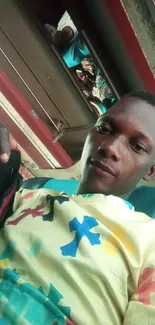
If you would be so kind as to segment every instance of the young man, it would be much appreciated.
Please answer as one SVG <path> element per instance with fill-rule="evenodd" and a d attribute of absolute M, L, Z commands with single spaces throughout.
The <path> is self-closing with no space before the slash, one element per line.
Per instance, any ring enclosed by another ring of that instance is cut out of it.
<path fill-rule="evenodd" d="M 82 166 L 81 181 L 76 195 L 69 196 L 65 194 L 46 189 L 29 190 L 21 188 L 15 196 L 12 216 L 7 219 L 0 233 L 0 313 L 1 321 L 5 324 L 41 324 L 116 325 L 155 325 L 155 221 L 143 214 L 134 212 L 131 204 L 120 198 L 129 195 L 141 178 L 150 179 L 154 177 L 155 171 L 155 132 L 154 128 L 155 112 L 155 95 L 147 93 L 133 93 L 126 96 L 116 103 L 106 114 L 99 119 L 87 137 L 82 156 Z M 2 141 L 3 154 L 9 152 L 8 141 Z M 7 132 L 3 135 L 8 139 Z M 5 151 L 5 142 L 7 147 Z"/>

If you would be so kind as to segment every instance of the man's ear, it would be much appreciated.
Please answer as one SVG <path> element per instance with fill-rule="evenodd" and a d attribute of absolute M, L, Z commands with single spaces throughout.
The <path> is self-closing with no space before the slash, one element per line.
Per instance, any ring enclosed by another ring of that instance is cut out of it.
<path fill-rule="evenodd" d="M 143 178 L 145 181 L 149 181 L 153 179 L 155 179 L 155 164 L 153 165 L 152 166 L 147 173 Z"/>

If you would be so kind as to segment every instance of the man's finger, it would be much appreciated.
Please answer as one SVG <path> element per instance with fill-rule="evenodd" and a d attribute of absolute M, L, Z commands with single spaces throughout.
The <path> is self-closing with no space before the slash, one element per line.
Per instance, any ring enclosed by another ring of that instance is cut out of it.
<path fill-rule="evenodd" d="M 7 162 L 8 162 L 10 155 L 10 148 L 9 133 L 7 127 L 1 123 L 0 124 L 0 162 L 6 163 Z"/>
<path fill-rule="evenodd" d="M 10 146 L 11 150 L 15 150 L 18 151 L 18 146 L 16 141 L 9 133 L 9 138 Z"/>

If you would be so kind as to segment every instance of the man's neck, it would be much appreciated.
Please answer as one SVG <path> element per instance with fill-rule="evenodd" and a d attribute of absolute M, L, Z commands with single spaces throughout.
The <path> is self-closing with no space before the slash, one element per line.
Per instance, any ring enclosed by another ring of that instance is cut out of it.
<path fill-rule="evenodd" d="M 90 194 L 90 192 L 81 185 L 83 184 L 79 184 L 79 185 L 76 192 L 77 195 L 88 194 Z M 131 190 L 130 192 L 129 192 L 125 194 L 119 195 L 114 195 L 116 196 L 121 198 L 125 200 L 128 200 L 132 192 Z M 99 193 L 100 194 L 105 194 L 103 193 Z M 93 194 L 97 194 L 97 193 L 93 193 Z M 111 194 L 113 195 L 115 194 Z"/>

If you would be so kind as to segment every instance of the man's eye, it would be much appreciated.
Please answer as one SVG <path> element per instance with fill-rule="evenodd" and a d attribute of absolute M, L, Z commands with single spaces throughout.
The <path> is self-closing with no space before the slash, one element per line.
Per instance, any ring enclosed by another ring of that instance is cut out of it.
<path fill-rule="evenodd" d="M 146 152 L 146 149 L 142 146 L 138 144 L 133 144 L 131 145 L 134 151 L 138 153 L 141 153 Z"/>
<path fill-rule="evenodd" d="M 97 131 L 103 134 L 106 134 L 107 135 L 112 133 L 112 131 L 110 127 L 102 125 L 103 126 L 97 126 Z"/>

